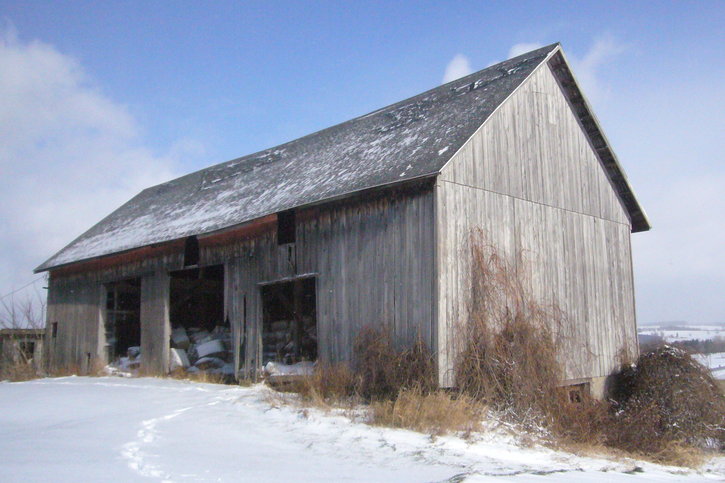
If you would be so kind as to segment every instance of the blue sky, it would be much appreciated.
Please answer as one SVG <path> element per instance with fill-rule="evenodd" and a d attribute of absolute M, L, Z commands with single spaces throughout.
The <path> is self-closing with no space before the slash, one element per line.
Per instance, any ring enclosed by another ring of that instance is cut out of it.
<path fill-rule="evenodd" d="M 0 222 L 8 228 L 0 235 L 0 296 L 34 279 L 31 269 L 143 187 L 200 168 L 269 147 L 382 107 L 440 84 L 447 69 L 459 74 L 483 68 L 527 47 L 561 41 L 574 69 L 655 228 L 652 232 L 633 236 L 639 322 L 678 320 L 725 323 L 725 229 L 723 225 L 725 178 L 723 147 L 725 12 L 724 2 L 194 2 L 0 2 L 0 100 Z"/>

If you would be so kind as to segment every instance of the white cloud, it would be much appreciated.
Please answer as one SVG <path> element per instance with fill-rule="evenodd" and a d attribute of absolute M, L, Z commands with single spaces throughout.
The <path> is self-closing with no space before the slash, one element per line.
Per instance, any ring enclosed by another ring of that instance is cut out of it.
<path fill-rule="evenodd" d="M 626 51 L 627 47 L 611 35 L 605 35 L 595 40 L 593 44 L 583 57 L 567 54 L 575 76 L 586 97 L 594 104 L 602 104 L 609 97 L 610 93 L 607 87 L 599 78 L 601 74 L 601 70 L 609 63 L 616 59 L 619 55 Z"/>
<path fill-rule="evenodd" d="M 447 83 L 470 74 L 473 72 L 468 58 L 462 54 L 456 54 L 446 67 L 442 82 L 443 83 Z"/>
<path fill-rule="evenodd" d="M 157 156 L 142 144 L 138 122 L 126 108 L 102 93 L 77 60 L 40 41 L 22 42 L 12 28 L 5 27 L 0 34 L 0 166 L 0 264 L 0 296 L 32 279 L 32 269 L 118 206 L 146 187 L 170 179 L 176 175 L 177 160 L 183 155 L 184 143 L 177 143 L 169 155 Z"/>
<path fill-rule="evenodd" d="M 509 59 L 523 54 L 536 49 L 544 46 L 539 43 L 519 43 L 512 46 L 509 51 L 508 56 Z"/>
<path fill-rule="evenodd" d="M 599 78 L 601 71 L 621 54 L 626 51 L 626 46 L 610 35 L 602 35 L 596 39 L 592 45 L 583 56 L 578 57 L 567 50 L 566 54 L 579 84 L 588 99 L 594 104 L 602 103 L 609 95 L 609 91 Z M 515 43 L 509 50 L 507 58 L 512 58 L 544 46 L 538 42 Z M 493 61 L 490 65 L 497 63 Z"/>

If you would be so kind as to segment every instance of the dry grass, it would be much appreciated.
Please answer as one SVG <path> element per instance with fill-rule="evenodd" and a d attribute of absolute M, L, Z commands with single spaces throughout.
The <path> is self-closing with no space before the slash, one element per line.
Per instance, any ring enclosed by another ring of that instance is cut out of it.
<path fill-rule="evenodd" d="M 480 430 L 480 423 L 483 417 L 484 408 L 481 403 L 465 395 L 454 396 L 450 393 L 443 391 L 427 392 L 415 388 L 400 391 L 397 397 L 393 400 L 373 402 L 370 407 L 372 424 L 390 427 L 404 428 L 436 435 L 440 435 L 453 432 L 461 432 L 468 434 Z"/>
<path fill-rule="evenodd" d="M 196 373 L 187 373 L 187 379 L 191 381 L 203 383 L 218 384 L 230 384 L 230 378 L 222 374 L 215 374 L 203 371 L 200 371 Z"/>
<path fill-rule="evenodd" d="M 301 380 L 297 391 L 306 402 L 310 402 L 319 407 L 324 407 L 332 405 L 341 406 L 353 404 L 359 399 L 360 377 L 353 372 L 347 363 L 329 364 L 319 364 L 312 375 Z"/>
<path fill-rule="evenodd" d="M 193 372 L 189 372 L 181 368 L 176 368 L 176 369 L 161 377 L 180 380 L 187 380 L 195 382 L 215 384 L 236 385 L 243 385 L 243 381 L 237 381 L 232 376 L 221 374 L 210 373 L 205 371 Z M 151 372 L 145 373 L 139 369 L 138 373 L 138 377 L 159 377 L 159 373 Z"/>
<path fill-rule="evenodd" d="M 353 363 L 318 364 L 311 376 L 300 379 L 297 384 L 274 389 L 299 392 L 304 402 L 328 410 L 331 406 L 351 408 L 362 403 L 382 404 L 395 401 L 406 391 L 413 390 L 423 395 L 427 395 L 436 389 L 435 365 L 433 356 L 427 346 L 419 339 L 409 347 L 396 348 L 388 331 L 369 328 L 363 328 L 356 338 L 353 349 Z"/>
<path fill-rule="evenodd" d="M 81 367 L 77 364 L 68 364 L 60 366 L 54 368 L 48 372 L 48 377 L 62 377 L 77 376 L 84 375 L 84 372 Z"/>
<path fill-rule="evenodd" d="M 31 380 L 40 377 L 32 362 L 16 361 L 5 361 L 0 366 L 0 380 L 5 380 L 13 382 L 18 382 Z"/>
<path fill-rule="evenodd" d="M 284 386 L 283 390 L 299 392 L 305 401 L 321 407 L 327 407 L 331 405 L 348 406 L 362 402 L 385 401 L 394 401 L 402 390 L 415 389 L 425 393 L 430 392 L 436 388 L 435 368 L 433 356 L 425 344 L 420 339 L 409 347 L 395 348 L 389 331 L 365 328 L 357 336 L 354 343 L 352 364 L 343 363 L 331 364 L 318 363 L 312 376 L 301 378 L 297 384 Z"/>

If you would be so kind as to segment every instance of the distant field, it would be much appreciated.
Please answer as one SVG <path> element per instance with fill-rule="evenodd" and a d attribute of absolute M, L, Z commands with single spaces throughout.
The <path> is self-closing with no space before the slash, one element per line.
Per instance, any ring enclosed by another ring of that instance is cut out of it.
<path fill-rule="evenodd" d="M 638 334 L 643 335 L 659 336 L 667 342 L 683 341 L 690 340 L 710 340 L 718 338 L 725 338 L 725 327 L 716 325 L 704 325 L 696 326 L 640 326 L 638 329 Z"/>

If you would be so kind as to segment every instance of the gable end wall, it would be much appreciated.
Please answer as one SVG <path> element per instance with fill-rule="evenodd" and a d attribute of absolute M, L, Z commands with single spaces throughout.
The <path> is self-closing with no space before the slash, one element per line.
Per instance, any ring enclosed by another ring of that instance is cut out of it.
<path fill-rule="evenodd" d="M 566 379 L 576 379 L 606 376 L 617 367 L 623 355 L 632 356 L 637 351 L 630 241 L 630 221 L 606 174 L 548 65 L 544 63 L 488 120 L 444 168 L 436 184 L 438 283 L 438 320 L 441 378 L 442 385 L 453 385 L 454 340 L 457 324 L 466 322 L 470 286 L 470 232 L 481 227 L 488 241 L 513 261 L 515 253 L 524 253 L 531 291 L 543 303 L 557 303 L 568 316 L 565 342 L 560 354 L 566 368 Z"/>

